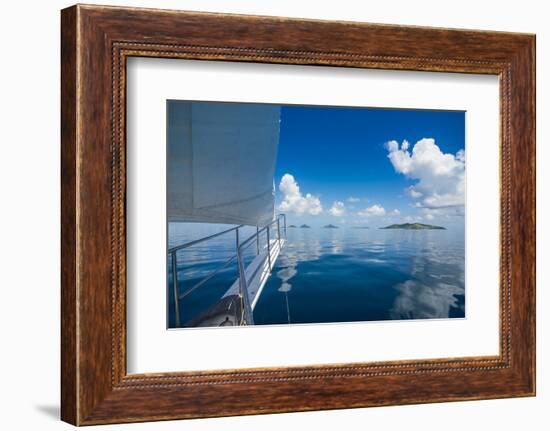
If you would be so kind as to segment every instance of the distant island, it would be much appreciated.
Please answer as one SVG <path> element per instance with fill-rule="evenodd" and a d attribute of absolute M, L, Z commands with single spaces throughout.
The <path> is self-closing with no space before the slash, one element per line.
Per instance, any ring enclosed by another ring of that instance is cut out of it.
<path fill-rule="evenodd" d="M 444 227 L 419 223 L 406 223 L 402 224 L 394 224 L 381 228 L 382 229 L 395 229 L 416 230 L 445 230 L 446 228 Z"/>
<path fill-rule="evenodd" d="M 369 229 L 369 227 L 365 226 L 352 226 L 353 229 Z"/>
<path fill-rule="evenodd" d="M 306 224 L 303 224 L 299 227 L 302 228 L 310 228 L 310 226 Z"/>
<path fill-rule="evenodd" d="M 297 226 L 292 224 L 287 227 L 289 228 L 296 228 Z"/>
<path fill-rule="evenodd" d="M 330 229 L 338 229 L 338 226 L 336 226 L 332 224 L 328 224 L 328 225 L 323 226 L 323 228 Z"/>

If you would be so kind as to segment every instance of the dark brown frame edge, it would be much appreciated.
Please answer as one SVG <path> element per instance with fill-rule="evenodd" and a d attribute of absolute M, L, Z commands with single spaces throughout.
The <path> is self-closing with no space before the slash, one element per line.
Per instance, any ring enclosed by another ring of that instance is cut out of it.
<path fill-rule="evenodd" d="M 535 35 L 367 24 L 79 5 L 62 10 L 61 43 L 62 90 L 61 94 L 62 232 L 61 419 L 76 425 L 328 409 L 525 396 L 535 395 Z M 495 357 L 446 358 L 438 360 L 411 361 L 237 370 L 127 375 L 125 343 L 125 66 L 128 56 L 136 56 L 351 67 L 492 74 L 500 76 L 501 134 L 501 209 L 500 354 Z"/>

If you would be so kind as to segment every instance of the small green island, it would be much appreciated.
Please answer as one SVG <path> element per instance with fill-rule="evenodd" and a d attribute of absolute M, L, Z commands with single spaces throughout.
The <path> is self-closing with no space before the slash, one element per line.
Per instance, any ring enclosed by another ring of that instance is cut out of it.
<path fill-rule="evenodd" d="M 310 226 L 306 224 L 302 224 L 300 227 L 300 228 L 304 228 L 309 229 L 310 227 Z"/>
<path fill-rule="evenodd" d="M 444 227 L 426 224 L 420 223 L 405 223 L 401 224 L 393 224 L 379 229 L 395 229 L 416 230 L 445 230 L 446 228 Z"/>
<path fill-rule="evenodd" d="M 296 228 L 297 226 L 292 224 L 287 227 L 289 228 Z"/>
<path fill-rule="evenodd" d="M 323 226 L 323 228 L 328 229 L 338 229 L 339 227 L 332 224 L 328 224 L 328 225 Z"/>

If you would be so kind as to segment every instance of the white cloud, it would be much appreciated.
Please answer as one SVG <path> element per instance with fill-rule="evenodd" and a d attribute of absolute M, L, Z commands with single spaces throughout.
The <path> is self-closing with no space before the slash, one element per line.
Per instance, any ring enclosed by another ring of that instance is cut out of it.
<path fill-rule="evenodd" d="M 399 144 L 397 141 L 393 140 L 386 143 L 386 149 L 391 153 L 399 150 Z"/>
<path fill-rule="evenodd" d="M 389 213 L 391 216 L 399 216 L 401 214 L 399 210 L 397 209 L 395 209 L 393 210 Z"/>
<path fill-rule="evenodd" d="M 347 202 L 352 203 L 356 203 L 360 202 L 360 199 L 356 197 L 355 197 L 352 196 L 347 198 Z"/>
<path fill-rule="evenodd" d="M 413 198 L 419 198 L 423 196 L 423 193 L 422 193 L 417 190 L 415 190 L 414 186 L 411 186 L 406 189 L 406 190 L 409 195 Z"/>
<path fill-rule="evenodd" d="M 416 184 L 407 189 L 408 194 L 415 199 L 418 199 L 416 207 L 434 209 L 449 208 L 452 213 L 463 213 L 463 209 L 456 209 L 464 206 L 465 196 L 465 150 L 458 151 L 456 155 L 448 153 L 443 153 L 432 138 L 424 138 L 417 142 L 412 149 L 411 153 L 409 149 L 409 143 L 404 140 L 400 147 L 396 141 L 389 141 L 386 145 L 388 156 L 396 172 L 400 173 L 412 179 L 419 180 Z"/>
<path fill-rule="evenodd" d="M 339 217 L 344 215 L 346 210 L 345 207 L 344 203 L 340 201 L 334 201 L 332 207 L 327 211 L 333 216 Z"/>
<path fill-rule="evenodd" d="M 283 176 L 279 185 L 279 189 L 283 195 L 283 200 L 278 208 L 280 211 L 289 213 L 302 214 L 317 215 L 322 212 L 322 206 L 319 198 L 308 193 L 304 197 L 300 191 L 300 188 L 293 175 L 286 173 Z"/>
<path fill-rule="evenodd" d="M 382 216 L 386 214 L 385 210 L 381 205 L 375 204 L 356 213 L 360 216 L 364 217 L 373 216 Z"/>

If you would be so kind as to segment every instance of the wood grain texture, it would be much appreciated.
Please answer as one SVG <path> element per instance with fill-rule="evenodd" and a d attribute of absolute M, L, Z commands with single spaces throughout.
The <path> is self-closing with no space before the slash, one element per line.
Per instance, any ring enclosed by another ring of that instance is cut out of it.
<path fill-rule="evenodd" d="M 76 258 L 77 254 L 76 245 L 76 215 L 77 211 L 76 200 L 76 69 L 77 60 L 76 39 L 77 30 L 76 23 L 76 9 L 72 8 L 62 14 L 61 29 L 61 182 L 61 253 L 62 257 L 61 276 L 62 289 L 61 294 L 61 312 L 62 316 L 61 337 L 61 415 L 64 420 L 73 423 L 77 422 L 78 399 L 77 390 L 77 339 Z"/>
<path fill-rule="evenodd" d="M 62 419 L 75 425 L 372 406 L 535 395 L 535 107 L 535 39 L 533 35 L 230 15 L 77 5 L 62 12 Z M 442 358 L 430 360 L 236 370 L 126 375 L 125 324 L 126 270 L 125 249 L 126 58 L 137 56 L 369 68 L 493 74 L 500 76 L 501 132 L 501 211 L 500 354 L 495 357 Z"/>

